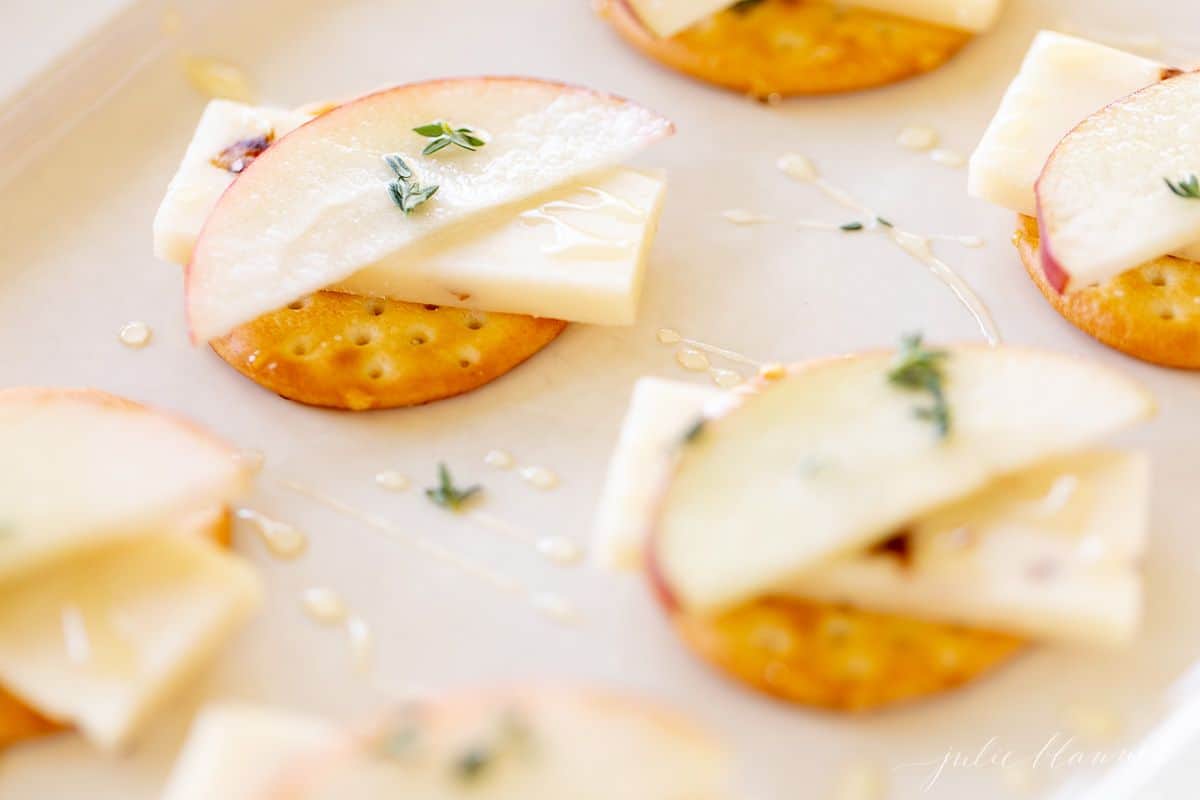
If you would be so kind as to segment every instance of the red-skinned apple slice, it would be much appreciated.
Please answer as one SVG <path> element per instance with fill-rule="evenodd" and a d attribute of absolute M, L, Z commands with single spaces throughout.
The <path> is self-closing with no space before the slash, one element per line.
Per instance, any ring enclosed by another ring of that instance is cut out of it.
<path fill-rule="evenodd" d="M 378 92 L 343 105 L 286 135 L 249 166 L 221 198 L 201 234 L 187 273 L 187 305 L 193 340 L 206 341 L 307 294 L 332 285 L 438 231 L 482 213 L 537 195 L 581 176 L 618 165 L 649 144 L 674 132 L 669 120 L 622 98 L 568 85 L 522 78 L 475 78 L 418 83 Z M 395 178 L 382 156 L 396 153 L 408 164 L 420 186 L 438 185 L 437 195 L 406 216 L 395 204 L 387 187 Z M 438 119 L 479 131 L 488 144 L 473 152 L 453 146 L 426 157 L 421 152 L 430 141 L 411 130 Z"/>
<path fill-rule="evenodd" d="M 206 713 L 190 738 L 165 797 L 169 800 L 259 800 L 263 797 L 314 800 L 398 798 L 505 800 L 624 800 L 724 800 L 731 796 L 729 755 L 723 746 L 684 717 L 640 699 L 581 689 L 531 687 L 474 693 L 420 702 L 357 733 L 333 734 L 327 726 L 297 715 L 249 709 L 232 709 Z"/>
<path fill-rule="evenodd" d="M 7 455 L 0 487 L 0 525 L 5 541 L 0 556 L 0 579 L 5 579 L 77 549 L 172 528 L 184 516 L 225 506 L 248 488 L 250 473 L 235 460 L 236 449 L 188 422 L 95 390 L 31 389 L 0 390 L 0 452 Z"/>
<path fill-rule="evenodd" d="M 1200 174 L 1200 71 L 1179 75 L 1141 90 L 1100 110 L 1069 133 L 1054 150 L 1037 184 L 1038 217 L 1042 238 L 1043 267 L 1050 284 L 1061 293 L 1100 283 L 1138 265 L 1200 241 L 1200 197 L 1181 196 L 1168 184 L 1188 183 Z"/>
<path fill-rule="evenodd" d="M 896 387 L 887 380 L 892 357 L 885 353 L 830 360 L 793 368 L 789 375 L 712 419 L 683 447 L 675 473 L 663 493 L 651 544 L 651 578 L 660 596 L 673 611 L 718 611 L 779 587 L 830 560 L 875 544 L 928 510 L 962 497 L 1003 475 L 1080 448 L 1153 413 L 1153 400 L 1137 386 L 1105 369 L 1064 356 L 1011 348 L 960 347 L 945 360 L 945 391 L 952 417 L 950 436 L 940 441 L 932 425 L 913 413 L 929 404 L 925 396 Z"/>

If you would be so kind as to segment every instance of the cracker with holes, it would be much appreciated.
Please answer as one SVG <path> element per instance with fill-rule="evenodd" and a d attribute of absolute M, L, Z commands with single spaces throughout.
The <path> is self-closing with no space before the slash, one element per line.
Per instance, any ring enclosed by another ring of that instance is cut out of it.
<path fill-rule="evenodd" d="M 697 655 L 740 683 L 799 704 L 850 711 L 874 709 L 944 692 L 985 676 L 1035 642 L 1127 647 L 1135 641 L 1142 612 L 1140 562 L 1148 535 L 1149 468 L 1144 454 L 1104 448 L 1101 439 L 1153 414 L 1153 402 L 1142 389 L 1109 370 L 1062 355 L 1003 347 L 935 347 L 908 336 L 897 351 L 843 357 L 775 370 L 733 392 L 644 378 L 635 389 L 598 511 L 595 551 L 604 566 L 643 571 L 685 642 Z"/>
<path fill-rule="evenodd" d="M 1181 134 L 1199 122 L 1200 75 L 1186 74 L 1149 59 L 1063 34 L 1044 32 L 1038 35 L 971 161 L 970 190 L 976 196 L 1019 213 L 1013 241 L 1028 274 L 1053 308 L 1072 324 L 1103 343 L 1143 361 L 1172 367 L 1200 369 L 1200 177 L 1200 146 Z"/>
<path fill-rule="evenodd" d="M 724 0 L 599 0 L 600 12 L 630 44 L 657 62 L 701 80 L 763 99 L 775 96 L 816 95 L 856 91 L 891 84 L 934 70 L 948 61 L 977 34 L 992 26 L 1001 8 L 1002 0 L 970 0 L 966 2 L 907 0 L 866 0 L 849 4 L 812 0 L 752 0 L 743 3 Z"/>
<path fill-rule="evenodd" d="M 295 112 L 216 101 L 210 104 L 155 219 L 155 252 L 163 259 L 186 265 L 186 303 L 192 339 L 208 343 L 241 373 L 287 398 L 309 404 L 356 410 L 417 405 L 471 391 L 510 371 L 553 341 L 567 323 L 632 325 L 665 189 L 662 173 L 628 168 L 622 164 L 643 148 L 674 133 L 670 122 L 633 102 L 601 92 L 530 79 L 458 79 L 423 82 L 384 90 L 336 106 Z"/>

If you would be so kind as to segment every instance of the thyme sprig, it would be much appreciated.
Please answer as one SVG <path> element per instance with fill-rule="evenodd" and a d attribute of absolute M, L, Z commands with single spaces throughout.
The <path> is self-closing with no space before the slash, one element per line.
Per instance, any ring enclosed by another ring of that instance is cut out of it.
<path fill-rule="evenodd" d="M 453 145 L 469 151 L 474 151 L 486 145 L 486 141 L 479 136 L 477 132 L 468 127 L 453 127 L 445 121 L 439 120 L 416 127 L 412 130 L 421 136 L 432 140 L 422 151 L 424 155 L 431 155 Z"/>
<path fill-rule="evenodd" d="M 422 186 L 415 180 L 413 171 L 398 154 L 388 154 L 382 158 L 396 176 L 396 180 L 388 184 L 388 189 L 393 202 L 407 215 L 411 214 L 416 208 L 430 199 L 437 193 L 439 186 L 435 184 L 427 186 Z"/>
<path fill-rule="evenodd" d="M 1164 178 L 1164 182 L 1174 194 L 1182 198 L 1189 199 L 1200 199 L 1200 177 L 1193 173 L 1177 181 L 1173 181 L 1168 178 Z"/>
<path fill-rule="evenodd" d="M 914 413 L 917 418 L 932 423 L 940 439 L 946 438 L 951 430 L 952 416 L 944 391 L 945 377 L 943 362 L 950 356 L 947 352 L 927 349 L 924 345 L 922 334 L 916 333 L 903 336 L 900 349 L 887 376 L 890 383 L 906 390 L 926 392 L 930 397 L 933 405 L 915 408 Z"/>
<path fill-rule="evenodd" d="M 845 232 L 853 232 L 862 231 L 864 227 L 863 223 L 858 221 L 852 221 L 839 226 L 839 229 Z"/>
<path fill-rule="evenodd" d="M 520 753 L 528 750 L 531 744 L 532 732 L 526 720 L 515 710 L 510 709 L 502 714 L 498 720 L 496 729 L 488 742 L 479 742 L 463 750 L 452 764 L 453 774 L 461 783 L 475 783 L 493 769 L 498 760 L 507 755 Z"/>
<path fill-rule="evenodd" d="M 482 491 L 482 486 L 474 485 L 461 490 L 455 485 L 448 468 L 444 463 L 440 463 L 438 469 L 439 486 L 425 490 L 426 496 L 434 503 L 446 509 L 453 511 L 460 511 L 466 503 Z"/>
<path fill-rule="evenodd" d="M 761 4 L 765 0 L 739 0 L 730 8 L 737 13 L 745 14 L 755 7 Z"/>

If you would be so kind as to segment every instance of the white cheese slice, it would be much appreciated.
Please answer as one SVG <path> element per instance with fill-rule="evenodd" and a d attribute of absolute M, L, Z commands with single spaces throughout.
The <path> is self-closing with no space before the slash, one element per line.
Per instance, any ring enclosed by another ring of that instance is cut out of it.
<path fill-rule="evenodd" d="M 249 565 L 192 536 L 153 535 L 80 554 L 34 571 L 4 585 L 0 613 L 0 684 L 53 719 L 73 723 L 97 746 L 112 751 L 127 743 L 168 696 L 196 671 L 258 604 L 258 580 Z"/>
<path fill-rule="evenodd" d="M 999 480 L 980 492 L 915 521 L 909 529 L 905 559 L 886 553 L 867 554 L 827 565 L 780 588 L 783 594 L 1024 635 L 1045 640 L 1106 645 L 1125 644 L 1134 637 L 1141 617 L 1141 580 L 1138 567 L 1148 533 L 1149 464 L 1145 456 L 1105 451 L 1087 451 Z"/>
<path fill-rule="evenodd" d="M 685 30 L 700 21 L 734 4 L 734 0 L 627 0 L 643 25 L 658 37 L 669 38 Z"/>
<path fill-rule="evenodd" d="M 252 106 L 227 100 L 213 100 L 207 106 L 176 173 L 170 182 L 153 224 L 155 256 L 169 262 L 185 264 L 190 260 L 196 239 L 217 200 L 233 181 L 236 174 L 214 164 L 213 160 L 231 146 L 239 142 L 267 135 L 279 138 L 313 118 L 309 114 L 285 109 Z"/>
<path fill-rule="evenodd" d="M 635 320 L 648 250 L 654 237 L 666 187 L 663 173 L 617 168 L 434 235 L 330 288 L 351 293 L 503 313 L 517 313 L 592 324 L 629 325 Z M 155 220 L 155 250 L 160 259 L 186 264 L 209 213 L 236 175 L 213 165 L 211 159 L 233 143 L 274 131 L 280 136 L 310 118 L 305 114 L 277 109 L 258 108 L 228 101 L 213 101 L 205 112 L 177 174 L 173 178 Z"/>
<path fill-rule="evenodd" d="M 970 160 L 968 190 L 971 195 L 1028 216 L 1036 216 L 1034 186 L 1053 150 L 1064 136 L 1092 114 L 1111 103 L 1162 79 L 1166 68 L 1163 64 L 1086 40 L 1051 31 L 1041 31 L 1034 40 L 1018 74 L 1009 87 L 995 115 Z M 1179 251 L 1178 256 L 1200 261 L 1200 242 Z"/>
<path fill-rule="evenodd" d="M 852 0 L 854 5 L 935 24 L 977 33 L 990 29 L 995 23 L 1004 6 L 1004 0 Z"/>
<path fill-rule="evenodd" d="M 162 531 L 184 515 L 226 505 L 248 487 L 250 475 L 235 459 L 236 451 L 193 425 L 117 398 L 89 391 L 12 389 L 0 392 L 0 527 L 4 541 L 0 551 L 0 582 L 78 549 L 122 538 Z"/>
<path fill-rule="evenodd" d="M 644 544 L 650 513 L 668 476 L 674 449 L 690 426 L 699 418 L 706 404 L 722 396 L 722 392 L 712 387 L 646 376 L 636 383 L 608 469 L 606 482 L 597 509 L 594 531 L 595 557 L 606 568 L 636 570 L 642 567 Z"/>
<path fill-rule="evenodd" d="M 903 569 L 892 555 L 860 554 L 825 566 L 780 588 L 781 592 L 914 616 L 1012 631 L 1023 635 L 1056 640 L 1107 643 L 1125 641 L 1135 629 L 1140 615 L 1141 593 L 1137 564 L 1147 536 L 1148 466 L 1140 455 L 1095 451 L 1063 458 L 997 481 L 967 499 L 927 515 L 910 526 L 913 560 Z M 637 383 L 611 462 L 595 528 L 597 558 L 605 567 L 634 570 L 641 566 L 646 536 L 659 494 L 656 489 L 670 472 L 676 446 L 703 409 L 726 395 L 718 389 L 656 378 L 643 378 Z"/>
<path fill-rule="evenodd" d="M 217 706 L 206 709 L 197 717 L 163 794 L 163 800 L 263 800 L 270 788 L 293 768 L 315 753 L 330 748 L 343 737 L 334 726 L 322 720 L 291 712 L 245 706 Z"/>
<path fill-rule="evenodd" d="M 560 189 L 517 207 L 434 235 L 333 287 L 338 290 L 414 302 L 474 308 L 486 311 L 524 314 L 593 324 L 628 325 L 635 322 L 647 255 L 656 230 L 666 186 L 662 172 L 640 172 L 624 168 L 607 171 L 579 184 Z"/>

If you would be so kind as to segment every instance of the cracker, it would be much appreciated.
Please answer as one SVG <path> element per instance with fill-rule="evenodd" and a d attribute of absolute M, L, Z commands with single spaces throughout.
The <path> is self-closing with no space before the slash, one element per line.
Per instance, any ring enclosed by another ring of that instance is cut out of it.
<path fill-rule="evenodd" d="M 760 98 L 847 92 L 891 84 L 933 70 L 948 61 L 973 37 L 966 32 L 873 11 L 816 0 L 768 0 L 744 10 L 728 9 L 668 39 L 659 39 L 644 27 L 626 0 L 598 0 L 600 11 L 626 40 L 657 62 L 699 79 Z"/>
<path fill-rule="evenodd" d="M 1141 360 L 1169 367 L 1200 369 L 1200 263 L 1171 257 L 1160 258 L 1128 271 L 1103 284 L 1084 288 L 1062 295 L 1050 286 L 1042 269 L 1039 228 L 1036 219 L 1021 215 L 1013 239 L 1028 273 L 1051 305 L 1066 319 L 1082 331 L 1114 349 Z"/>
<path fill-rule="evenodd" d="M 324 291 L 244 325 L 211 345 L 218 355 L 256 383 L 288 399 L 310 405 L 353 410 L 403 407 L 423 404 L 469 392 L 505 374 L 552 342 L 566 326 L 565 322 L 519 315 L 478 312 Z"/>
<path fill-rule="evenodd" d="M 18 744 L 68 730 L 69 726 L 46 717 L 0 686 L 0 751 Z M 232 544 L 232 515 L 228 509 L 224 509 L 204 523 L 203 528 L 197 528 L 195 532 L 208 537 L 222 547 L 229 548 Z M 116 397 L 114 401 L 126 402 Z"/>
<path fill-rule="evenodd" d="M 792 703 L 848 712 L 867 711 L 936 694 L 972 681 L 1015 656 L 1025 643 L 1014 636 L 782 597 L 773 596 L 757 600 L 715 618 L 680 617 L 676 624 L 685 640 L 705 660 L 744 684 Z"/>

